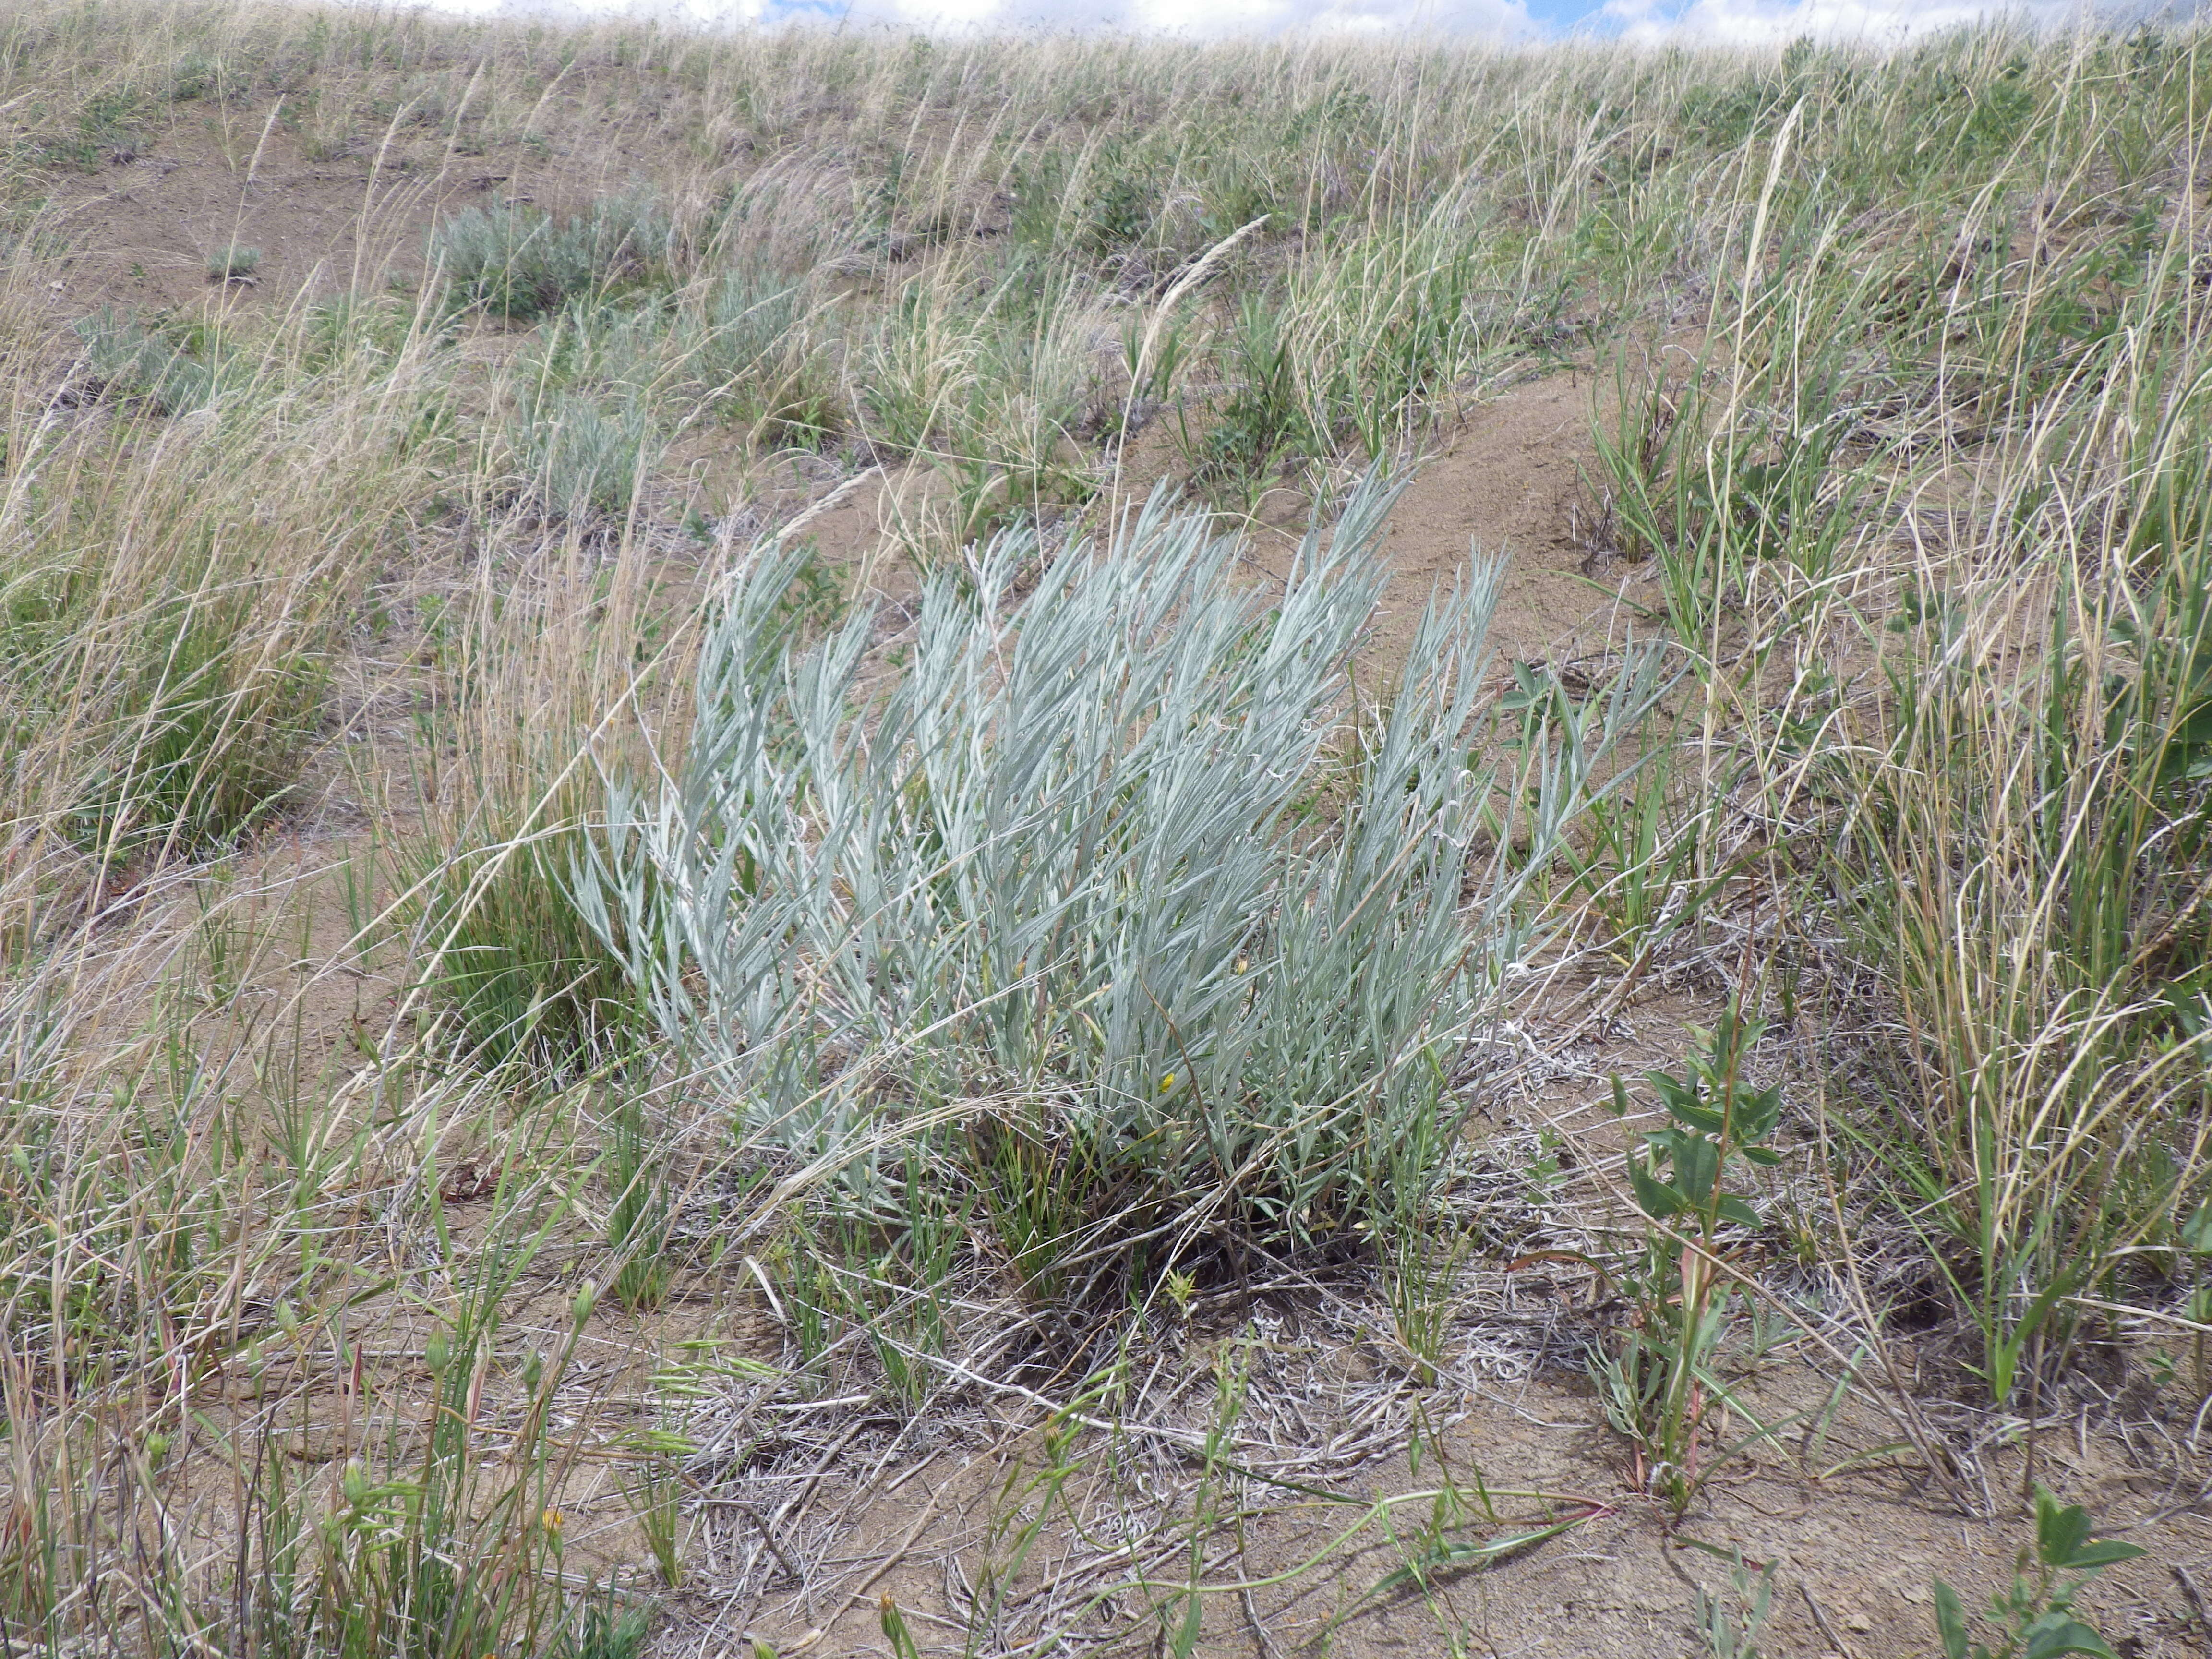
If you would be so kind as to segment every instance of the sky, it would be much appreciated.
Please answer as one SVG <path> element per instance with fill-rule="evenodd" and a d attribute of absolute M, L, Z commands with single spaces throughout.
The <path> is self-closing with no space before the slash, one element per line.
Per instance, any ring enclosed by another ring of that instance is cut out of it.
<path fill-rule="evenodd" d="M 1632 40 L 1772 44 L 1806 35 L 1887 43 L 1972 21 L 1990 13 L 2060 24 L 2080 14 L 2090 0 L 431 0 L 445 9 L 477 12 L 655 13 L 704 23 L 769 23 L 796 16 L 956 33 L 998 27 L 1103 28 L 1192 37 L 1301 33 L 1451 35 L 1492 40 L 1534 41 L 1581 33 Z"/>

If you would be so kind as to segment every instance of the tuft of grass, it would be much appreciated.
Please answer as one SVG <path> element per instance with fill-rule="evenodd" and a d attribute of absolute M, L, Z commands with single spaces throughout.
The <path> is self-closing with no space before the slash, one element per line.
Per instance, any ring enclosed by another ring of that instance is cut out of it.
<path fill-rule="evenodd" d="M 98 313 L 73 322 L 72 330 L 84 344 L 84 389 L 90 396 L 143 398 L 158 414 L 173 415 L 204 405 L 216 392 L 217 371 L 166 330 L 147 328 L 134 313 L 104 307 Z"/>
<path fill-rule="evenodd" d="M 705 331 L 695 354 L 696 371 L 714 403 L 733 421 L 744 424 L 754 442 L 818 449 L 848 423 L 845 396 L 823 336 L 832 323 L 808 297 L 806 283 L 785 278 L 763 261 L 748 260 L 725 272 L 715 285 L 703 319 Z"/>
<path fill-rule="evenodd" d="M 623 1093 L 610 1115 L 605 1136 L 605 1181 L 611 1195 L 605 1242 L 619 1260 L 610 1286 L 614 1296 L 627 1307 L 648 1310 L 658 1306 L 667 1291 L 672 1265 L 667 1258 L 673 1206 L 671 1176 L 661 1137 L 647 1119 L 646 1104 L 635 1091 Z"/>
<path fill-rule="evenodd" d="M 629 514 L 662 448 L 646 399 L 628 398 L 611 410 L 597 398 L 573 392 L 560 392 L 539 399 L 515 416 L 509 434 L 532 496 L 551 513 L 575 519 L 592 514 L 618 520 Z"/>
<path fill-rule="evenodd" d="M 2062 1362 L 2080 1328 L 2079 1300 L 2125 1301 L 2142 1251 L 2166 1237 L 2206 1189 L 2208 935 L 2198 919 L 2205 846 L 2205 710 L 2212 706 L 2212 611 L 2204 599 L 2212 553 L 2207 472 L 2191 422 L 2156 431 L 2107 504 L 2111 552 L 2093 583 L 2061 567 L 2025 608 L 2049 629 L 2043 650 L 2004 662 L 1990 655 L 1989 629 L 2018 627 L 2020 596 L 1990 594 L 1965 612 L 1931 611 L 1893 671 L 1895 731 L 1887 751 L 1847 770 L 1862 814 L 1848 847 L 1876 876 L 1850 888 L 1854 918 L 1892 969 L 1917 1039 L 1903 1048 L 1883 1123 L 1860 1127 L 1982 1342 L 1981 1373 L 1998 1401 Z"/>
<path fill-rule="evenodd" d="M 634 1001 L 619 960 L 609 953 L 567 898 L 572 870 L 586 858 L 591 837 L 581 826 L 570 822 L 503 836 L 480 823 L 467 837 L 401 868 L 410 895 L 402 909 L 426 957 L 421 983 L 436 1002 L 452 1009 L 465 1050 L 487 1062 L 541 1055 L 567 1065 L 587 1061 L 635 1023 Z"/>
<path fill-rule="evenodd" d="M 428 836 L 393 849 L 398 921 L 414 948 L 416 988 L 453 1014 L 463 1049 L 487 1063 L 523 1060 L 586 1070 L 620 1050 L 637 1029 L 639 1006 L 619 952 L 611 952 L 570 898 L 578 872 L 591 866 L 604 834 L 587 793 L 597 711 L 627 696 L 635 681 L 626 623 L 635 602 L 634 562 L 623 560 L 603 580 L 586 570 L 574 523 L 563 546 L 544 565 L 485 577 L 469 596 L 454 633 L 454 659 L 432 723 L 437 767 L 417 778 L 428 812 Z"/>
<path fill-rule="evenodd" d="M 1250 486 L 1262 484 L 1294 455 L 1301 442 L 1311 443 L 1304 407 L 1298 398 L 1292 346 L 1278 307 L 1263 296 L 1248 295 L 1240 304 L 1231 339 L 1233 371 L 1239 383 L 1220 407 L 1199 447 L 1199 470 Z"/>
<path fill-rule="evenodd" d="M 252 279 L 259 268 L 264 256 L 259 248 L 234 242 L 209 254 L 206 272 L 210 282 L 228 282 Z"/>
<path fill-rule="evenodd" d="M 229 381 L 221 420 L 171 426 L 167 413 L 206 398 L 216 371 L 134 321 L 105 313 L 82 331 L 94 373 L 132 397 L 111 420 L 78 429 L 51 425 L 17 453 L 39 468 L 38 488 L 15 495 L 15 541 L 0 586 L 0 769 L 9 848 L 4 880 L 9 905 L 53 898 L 63 870 L 103 873 L 234 843 L 290 808 L 329 714 L 332 672 L 373 544 L 410 500 L 420 477 L 405 449 L 407 410 L 386 392 L 395 363 L 404 378 L 421 346 L 407 337 L 365 386 L 360 362 L 289 382 L 265 366 L 248 370 L 235 344 L 205 344 Z"/>

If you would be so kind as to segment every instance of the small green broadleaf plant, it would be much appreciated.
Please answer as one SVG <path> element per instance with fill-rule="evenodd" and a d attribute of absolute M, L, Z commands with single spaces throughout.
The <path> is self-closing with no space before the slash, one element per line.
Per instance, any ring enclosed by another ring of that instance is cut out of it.
<path fill-rule="evenodd" d="M 1731 1161 L 1771 1167 L 1780 1156 L 1767 1146 L 1784 1105 L 1781 1089 L 1750 1089 L 1741 1079 L 1742 1061 L 1764 1031 L 1763 1021 L 1744 1015 L 1733 999 L 1680 1078 L 1654 1071 L 1646 1077 L 1667 1115 L 1665 1126 L 1645 1135 L 1645 1152 L 1630 1154 L 1626 1163 L 1635 1203 L 1648 1224 L 1642 1266 L 1628 1280 L 1638 1313 L 1617 1358 L 1601 1362 L 1601 1386 L 1613 1402 L 1607 1414 L 1651 1461 L 1647 1484 L 1677 1510 L 1686 1507 L 1700 1481 L 1697 1463 L 1698 1424 L 1711 1382 L 1705 1364 L 1723 1326 L 1730 1291 L 1714 1267 L 1717 1236 L 1725 1224 L 1756 1229 L 1761 1219 L 1747 1199 L 1726 1190 Z M 1627 1115 L 1628 1095 L 1617 1076 L 1613 1083 L 1615 1111 Z"/>
<path fill-rule="evenodd" d="M 2021 1551 L 2009 1590 L 1992 1596 L 1990 1616 L 2000 1632 L 1997 1645 L 1991 1647 L 1973 1640 L 1959 1596 L 1940 1578 L 1932 1584 L 1935 1613 L 1946 1659 L 2056 1659 L 2057 1656 L 2085 1655 L 2117 1659 L 2096 1630 L 2074 1617 L 2071 1603 L 2081 1588 L 2104 1568 L 2143 1554 L 2136 1545 L 2094 1539 L 2091 1519 L 2081 1505 L 2062 1506 L 2049 1490 L 2036 1487 L 2037 1537 L 2032 1571 L 2028 1551 Z"/>
<path fill-rule="evenodd" d="M 2181 1224 L 2179 1231 L 2183 1248 L 2191 1255 L 2199 1257 L 2212 1256 L 2212 1200 L 2209 1200 L 2196 1210 L 2188 1220 Z"/>
<path fill-rule="evenodd" d="M 1647 1218 L 1692 1233 L 1700 1243 L 1707 1243 L 1722 1221 L 1756 1229 L 1762 1222 L 1748 1201 L 1723 1189 L 1727 1158 L 1739 1154 L 1751 1164 L 1767 1168 L 1779 1162 L 1779 1154 L 1761 1145 L 1776 1127 L 1783 1102 L 1780 1087 L 1755 1091 L 1743 1087 L 1739 1076 L 1741 1058 L 1763 1034 L 1764 1022 L 1742 1017 L 1731 1004 L 1708 1036 L 1705 1054 L 1692 1058 L 1687 1077 L 1675 1078 L 1655 1071 L 1646 1076 L 1670 1120 L 1667 1126 L 1645 1136 L 1650 1163 L 1631 1154 L 1627 1167 L 1638 1206 Z M 1614 1079 L 1616 1109 L 1626 1113 L 1626 1090 Z M 1657 1171 L 1662 1158 L 1670 1170 L 1665 1179 Z"/>

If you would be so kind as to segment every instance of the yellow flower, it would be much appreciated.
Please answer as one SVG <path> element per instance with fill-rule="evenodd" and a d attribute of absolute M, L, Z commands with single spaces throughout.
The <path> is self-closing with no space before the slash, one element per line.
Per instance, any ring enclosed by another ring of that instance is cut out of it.
<path fill-rule="evenodd" d="M 1159 1085 L 1160 1091 L 1164 1093 L 1172 1089 L 1176 1082 L 1176 1074 L 1170 1071 L 1162 1077 Z"/>
<path fill-rule="evenodd" d="M 565 1520 L 558 1509 L 548 1508 L 544 1513 L 542 1519 L 545 1530 L 556 1535 L 561 1532 Z"/>

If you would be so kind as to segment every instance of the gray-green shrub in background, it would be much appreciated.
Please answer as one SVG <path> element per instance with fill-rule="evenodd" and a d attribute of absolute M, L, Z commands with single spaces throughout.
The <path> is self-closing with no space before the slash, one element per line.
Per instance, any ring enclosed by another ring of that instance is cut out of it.
<path fill-rule="evenodd" d="M 710 333 L 702 349 L 714 373 L 732 380 L 759 377 L 780 362 L 793 334 L 803 327 L 808 307 L 803 283 L 786 278 L 760 260 L 744 261 L 723 274 L 715 285 L 706 311 Z"/>
<path fill-rule="evenodd" d="M 708 303 L 696 357 L 696 371 L 726 413 L 752 426 L 759 437 L 779 442 L 815 443 L 844 422 L 836 364 L 824 340 L 817 337 L 824 317 L 802 283 L 787 279 L 760 259 L 742 261 L 719 281 Z"/>
<path fill-rule="evenodd" d="M 529 322 L 568 301 L 666 268 L 673 254 L 677 237 L 672 220 L 650 192 L 635 191 L 601 198 L 582 212 L 559 218 L 530 204 L 501 204 L 466 210 L 443 220 L 431 233 L 428 258 L 456 307 L 478 306 L 511 322 Z"/>
<path fill-rule="evenodd" d="M 203 406 L 216 395 L 216 372 L 163 333 L 147 328 L 134 310 L 103 307 L 98 313 L 76 320 L 70 326 L 84 347 L 83 368 L 90 379 L 86 391 L 102 397 L 144 398 L 158 414 L 173 415 Z"/>
<path fill-rule="evenodd" d="M 1501 567 L 1488 562 L 1426 611 L 1402 683 L 1380 710 L 1356 706 L 1347 670 L 1385 582 L 1375 545 L 1395 489 L 1372 480 L 1355 491 L 1333 538 L 1310 534 L 1273 607 L 1237 572 L 1244 544 L 1156 496 L 1103 551 L 1084 544 L 1047 559 L 1033 531 L 1012 530 L 924 585 L 912 657 L 895 677 L 872 667 L 878 615 L 865 608 L 817 644 L 794 642 L 781 601 L 801 555 L 770 544 L 736 578 L 707 626 L 687 762 L 656 793 L 612 788 L 605 857 L 578 880 L 578 902 L 627 958 L 664 1031 L 724 1091 L 744 1137 L 842 1170 L 836 1201 L 890 1216 L 927 1180 L 945 1206 L 973 1210 L 1030 1295 L 1079 1297 L 1237 1239 L 1298 1249 L 1340 1245 L 1419 1212 L 1467 1109 L 1452 1080 L 1467 1043 L 1529 945 L 1519 872 L 1540 866 L 1588 794 L 1591 766 L 1651 702 L 1658 665 L 1645 653 L 1579 707 L 1562 696 L 1508 769 L 1491 757 L 1483 641 Z"/>
<path fill-rule="evenodd" d="M 605 401 L 580 390 L 552 389 L 544 395 L 526 399 L 513 418 L 508 438 L 532 495 L 546 512 L 574 518 L 594 511 L 617 518 L 628 513 L 641 478 L 649 475 L 661 452 L 662 441 L 642 397 L 618 392 Z"/>

